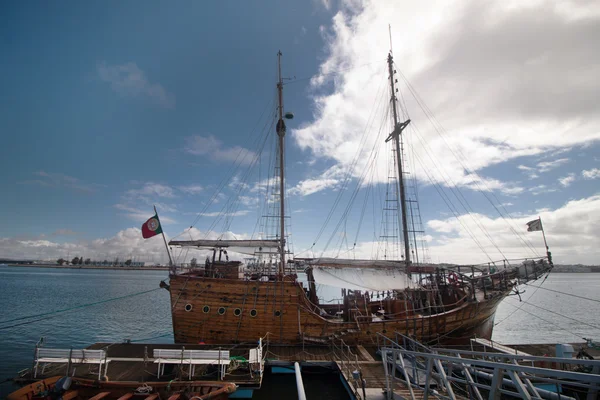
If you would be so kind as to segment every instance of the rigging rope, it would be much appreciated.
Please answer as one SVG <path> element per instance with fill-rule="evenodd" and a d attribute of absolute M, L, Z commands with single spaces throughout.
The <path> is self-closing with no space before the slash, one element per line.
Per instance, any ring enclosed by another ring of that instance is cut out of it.
<path fill-rule="evenodd" d="M 237 171 L 241 166 L 243 162 L 249 154 L 249 152 L 245 151 L 245 147 L 241 147 L 237 153 L 233 163 L 230 167 L 225 176 L 226 178 L 222 179 L 214 193 L 206 203 L 200 212 L 196 216 L 188 229 L 175 236 L 172 240 L 188 232 L 198 223 L 201 218 L 215 201 L 229 181 L 230 182 Z M 247 143 L 250 143 L 254 133 L 257 132 L 257 128 L 260 124 L 267 110 L 271 109 L 276 99 L 272 99 L 264 109 L 253 128 L 247 136 L 248 140 Z"/>
<path fill-rule="evenodd" d="M 442 133 L 446 131 L 428 106 L 421 98 L 403 73 L 398 68 L 399 74 L 403 79 L 411 93 L 424 113 L 430 121 L 435 131 L 443 140 L 456 159 L 467 173 L 477 178 L 474 183 L 478 190 L 494 208 L 503 220 L 508 224 L 509 228 L 519 239 L 525 245 L 539 258 L 539 253 L 535 249 L 529 240 L 524 237 L 522 233 L 515 229 L 510 220 L 506 219 L 493 201 L 488 197 L 487 193 L 491 193 L 510 218 L 512 219 L 511 215 L 502 204 L 490 188 L 486 185 L 484 180 L 474 171 L 462 162 L 468 158 L 458 149 L 459 157 L 455 152 Z M 485 190 L 481 189 L 482 184 Z"/>
<path fill-rule="evenodd" d="M 584 322 L 576 319 L 548 309 L 538 305 L 532 303 L 528 303 L 526 302 L 525 304 L 535 307 L 550 313 L 557 315 L 566 319 L 568 319 L 595 329 L 598 329 L 600 332 L 600 326 L 595 325 Z"/>
<path fill-rule="evenodd" d="M 85 304 L 54 311 L 32 315 L 25 316 L 3 321 L 0 321 L 0 324 L 3 324 L 18 321 L 34 318 L 41 317 L 47 317 L 37 320 L 33 321 L 29 321 L 11 326 L 4 327 L 0 327 L 0 330 L 11 328 L 11 327 L 39 321 L 41 320 L 50 318 L 60 313 L 68 312 L 83 308 L 89 307 L 114 301 L 132 297 L 156 291 L 163 289 L 159 287 L 154 289 L 144 291 L 130 294 L 109 299 Z"/>
<path fill-rule="evenodd" d="M 379 142 L 383 131 L 384 124 L 381 124 L 379 130 L 368 157 L 366 167 L 360 176 L 357 182 L 354 190 L 350 197 L 349 201 L 338 222 L 324 248 L 322 252 L 322 256 L 325 253 L 335 235 L 338 231 L 342 223 L 347 217 L 358 194 L 369 171 L 376 166 L 376 160 L 380 149 L 383 145 L 383 141 Z M 350 180 L 352 172 L 358 162 L 359 157 L 362 153 L 362 151 L 357 151 L 355 158 L 347 176 L 347 179 L 342 190 L 345 190 Z M 386 107 L 384 119 L 387 119 L 390 107 Z M 337 202 L 341 199 L 341 195 L 339 195 L 334 206 L 337 206 Z M 324 229 L 324 226 L 321 231 L 321 233 Z M 327 224 L 328 220 L 324 223 Z M 331 214 L 333 210 L 329 213 Z"/>
<path fill-rule="evenodd" d="M 559 329 L 567 332 L 579 338 L 584 338 L 579 334 L 564 328 L 553 322 L 543 318 L 536 314 L 530 312 L 526 310 L 519 308 L 522 311 L 545 322 L 553 326 L 557 326 Z M 517 307 L 512 304 L 508 303 L 506 303 L 514 307 Z"/>
<path fill-rule="evenodd" d="M 533 297 L 539 288 L 541 288 L 540 284 L 533 292 L 529 297 L 527 301 L 526 301 L 514 310 L 506 317 L 500 321 L 494 324 L 494 326 L 496 326 L 507 320 L 509 318 L 519 310 L 520 310 L 523 305 L 533 298 Z M 541 284 L 545 282 L 549 275 L 549 272 L 544 278 Z M 517 306 L 512 305 L 515 307 Z M 518 287 L 517 290 L 518 292 Z"/>
<path fill-rule="evenodd" d="M 343 182 L 334 202 L 321 228 L 313 242 L 313 246 L 317 243 L 324 232 L 326 227 L 329 223 L 336 209 L 340 202 L 344 192 L 348 185 L 355 167 L 362 153 L 362 148 L 367 138 L 367 133 L 372 125 L 374 121 L 374 115 L 379 106 L 380 105 L 374 104 L 374 107 L 372 107 L 358 147 L 354 157 L 344 177 Z M 380 94 L 384 80 L 383 77 L 379 85 L 377 93 Z"/>
<path fill-rule="evenodd" d="M 565 295 L 570 296 L 576 298 L 587 300 L 595 302 L 600 303 L 600 300 L 596 299 L 589 298 L 582 296 L 577 295 L 556 290 L 534 285 L 532 285 L 528 284 L 528 286 L 534 287 L 545 290 Z"/>

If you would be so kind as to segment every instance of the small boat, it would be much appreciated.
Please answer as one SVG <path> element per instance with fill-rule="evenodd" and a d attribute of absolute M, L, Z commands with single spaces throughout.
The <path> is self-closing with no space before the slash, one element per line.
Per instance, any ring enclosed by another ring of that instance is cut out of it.
<path fill-rule="evenodd" d="M 55 376 L 27 385 L 8 395 L 7 400 L 61 399 L 66 400 L 88 399 L 92 400 L 109 399 L 117 399 L 121 400 L 136 399 L 156 400 L 160 399 L 179 400 L 190 400 L 227 399 L 231 393 L 235 392 L 237 387 L 234 383 L 209 381 L 141 382 L 130 381 L 118 382 L 107 382 L 85 379 Z"/>

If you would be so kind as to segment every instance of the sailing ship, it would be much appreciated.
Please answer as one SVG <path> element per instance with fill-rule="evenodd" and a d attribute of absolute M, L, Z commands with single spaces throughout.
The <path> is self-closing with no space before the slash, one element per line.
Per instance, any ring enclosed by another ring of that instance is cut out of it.
<path fill-rule="evenodd" d="M 283 111 L 283 80 L 281 74 L 281 51 L 279 54 L 277 93 L 278 101 L 276 131 L 278 140 L 279 232 L 275 239 L 235 240 L 171 240 L 168 245 L 212 250 L 212 257 L 207 258 L 204 267 L 181 273 L 172 268 L 169 283 L 161 285 L 170 291 L 174 337 L 176 343 L 227 343 L 252 342 L 269 334 L 271 343 L 291 344 L 306 343 L 323 343 L 342 338 L 347 344 L 364 344 L 375 343 L 379 334 L 401 333 L 425 342 L 456 342 L 467 341 L 474 336 L 490 339 L 497 307 L 503 299 L 514 291 L 519 282 L 537 279 L 550 270 L 553 265 L 548 251 L 548 257 L 514 266 L 504 261 L 500 267 L 454 266 L 441 267 L 413 257 L 414 249 L 410 248 L 407 198 L 402 159 L 402 133 L 411 120 L 399 121 L 392 55 L 387 56 L 394 129 L 385 142 L 393 141 L 397 157 L 395 165 L 398 212 L 398 225 L 401 229 L 404 255 L 400 259 L 368 260 L 329 258 L 303 258 L 289 259 L 286 247 L 285 215 L 284 146 L 287 114 Z M 230 261 L 226 252 L 238 249 L 264 254 L 277 254 L 276 263 L 245 265 L 239 261 Z M 338 304 L 330 304 L 320 300 L 316 290 L 318 283 L 341 288 L 343 300 Z M 305 274 L 307 279 L 303 283 L 298 277 L 297 270 Z"/>

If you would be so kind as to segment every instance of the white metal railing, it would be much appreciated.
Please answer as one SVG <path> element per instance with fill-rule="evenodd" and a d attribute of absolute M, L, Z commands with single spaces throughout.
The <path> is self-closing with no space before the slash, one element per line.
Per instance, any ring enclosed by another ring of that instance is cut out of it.
<path fill-rule="evenodd" d="M 578 393 L 577 397 L 592 400 L 597 399 L 600 392 L 600 361 L 544 357 L 446 349 L 430 349 L 403 335 L 397 334 L 404 345 L 379 333 L 379 348 L 387 371 L 391 364 L 392 368 L 389 374 L 388 395 L 393 399 L 393 381 L 399 379 L 410 388 L 412 399 L 417 391 L 423 393 L 423 398 L 455 399 L 459 396 L 481 400 L 485 397 L 492 399 L 499 399 L 501 395 L 527 399 L 559 399 L 564 400 L 575 399 L 568 394 Z M 542 362 L 569 366 L 571 370 L 544 368 L 537 366 Z M 547 390 L 547 385 L 555 386 L 556 392 Z M 396 377 L 395 370 L 400 370 L 401 378 Z M 434 390 L 436 384 L 440 390 Z M 585 398 L 580 394 L 585 392 Z"/>

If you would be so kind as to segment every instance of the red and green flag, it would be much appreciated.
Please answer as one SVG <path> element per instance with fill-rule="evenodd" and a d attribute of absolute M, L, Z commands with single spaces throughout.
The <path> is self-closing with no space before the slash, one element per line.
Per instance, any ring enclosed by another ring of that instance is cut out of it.
<path fill-rule="evenodd" d="M 142 226 L 142 236 L 146 239 L 154 236 L 163 232 L 157 213 L 155 215 L 147 220 Z"/>

